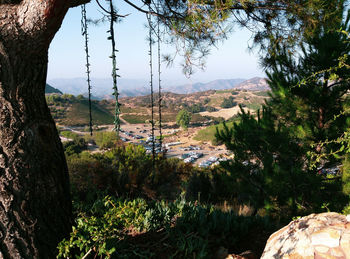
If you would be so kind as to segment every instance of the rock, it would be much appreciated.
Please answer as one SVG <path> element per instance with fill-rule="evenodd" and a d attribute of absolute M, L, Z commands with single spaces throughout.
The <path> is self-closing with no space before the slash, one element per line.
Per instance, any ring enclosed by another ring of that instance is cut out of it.
<path fill-rule="evenodd" d="M 286 259 L 296 259 L 321 258 L 344 259 L 350 259 L 350 215 L 346 216 L 336 213 L 323 213 L 319 214 L 313 214 L 293 221 L 288 225 L 276 232 L 272 234 L 268 240 L 261 259 L 281 258 Z"/>

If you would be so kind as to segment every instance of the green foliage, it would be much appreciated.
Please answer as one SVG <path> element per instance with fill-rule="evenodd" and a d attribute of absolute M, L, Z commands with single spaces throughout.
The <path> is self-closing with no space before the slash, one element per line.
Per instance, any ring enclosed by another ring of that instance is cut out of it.
<path fill-rule="evenodd" d="M 85 125 L 89 124 L 89 104 L 87 99 L 81 95 L 77 97 L 68 94 L 58 95 L 53 94 L 46 96 L 46 100 L 49 107 L 52 115 L 55 120 L 59 123 L 68 126 L 76 126 Z M 96 125 L 106 124 L 110 124 L 113 120 L 113 116 L 109 110 L 111 104 L 106 101 L 98 101 L 92 100 L 92 107 L 93 123 Z"/>
<path fill-rule="evenodd" d="M 197 113 L 205 111 L 205 107 L 200 103 L 198 103 L 200 104 L 196 103 L 192 105 L 187 107 L 187 110 L 191 113 Z"/>
<path fill-rule="evenodd" d="M 204 106 L 205 105 L 209 103 L 210 102 L 210 98 L 205 98 L 203 101 Z"/>
<path fill-rule="evenodd" d="M 131 124 L 139 124 L 144 123 L 149 120 L 151 119 L 150 115 L 131 114 L 123 114 L 121 117 L 126 121 Z"/>
<path fill-rule="evenodd" d="M 341 148 L 340 138 L 349 126 L 346 114 L 347 99 L 345 95 L 350 88 L 348 81 L 350 70 L 339 66 L 339 58 L 350 51 L 350 45 L 344 33 L 329 29 L 321 30 L 305 41 L 302 47 L 302 55 L 297 57 L 283 48 L 276 48 L 274 58 L 267 60 L 269 65 L 268 82 L 271 89 L 270 98 L 256 117 L 241 111 L 241 123 L 235 125 L 231 128 L 225 127 L 217 132 L 217 136 L 234 154 L 234 160 L 225 167 L 235 180 L 239 195 L 254 205 L 257 210 L 262 209 L 267 213 L 274 214 L 294 215 L 320 211 L 327 209 L 340 211 L 346 202 L 346 198 L 341 192 L 341 180 L 337 177 L 320 174 L 316 168 L 309 168 L 310 164 L 323 168 L 338 166 L 342 159 L 341 155 L 345 148 Z M 348 193 L 347 175 L 343 179 L 343 192 Z M 315 162 L 309 153 L 315 153 L 322 158 Z M 331 157 L 322 156 L 323 153 L 339 155 Z M 342 25 L 347 31 L 349 25 Z M 339 67 L 333 71 L 329 69 L 334 67 Z M 331 152 L 335 150 L 341 153 Z"/>
<path fill-rule="evenodd" d="M 179 112 L 176 117 L 176 121 L 177 125 L 181 126 L 182 128 L 187 129 L 191 120 L 191 113 L 190 113 L 185 109 L 184 109 L 180 111 Z"/>
<path fill-rule="evenodd" d="M 59 253 L 58 258 L 69 257 L 81 258 L 89 254 L 109 258 L 117 256 L 123 258 L 148 257 L 158 257 L 165 254 L 170 258 L 206 258 L 213 256 L 220 246 L 229 247 L 238 247 L 242 249 L 247 246 L 246 237 L 258 230 L 266 236 L 277 227 L 266 218 L 237 216 L 229 211 L 225 213 L 211 207 L 202 206 L 195 203 L 188 203 L 181 199 L 174 202 L 147 202 L 141 199 L 131 200 L 114 199 L 107 197 L 95 203 L 89 212 L 80 214 L 69 239 L 62 241 L 59 245 Z M 132 236 L 128 233 L 140 233 L 149 232 L 149 236 L 135 243 Z"/>
<path fill-rule="evenodd" d="M 237 106 L 237 102 L 233 101 L 235 100 L 234 97 L 230 96 L 230 97 L 224 99 L 220 106 L 220 107 L 225 108 L 233 108 L 231 107 Z"/>
<path fill-rule="evenodd" d="M 270 92 L 268 91 L 260 91 L 258 92 L 254 92 L 254 95 L 259 96 L 265 97 L 269 97 L 270 96 Z"/>
<path fill-rule="evenodd" d="M 245 103 L 244 106 L 245 107 L 252 110 L 256 110 L 255 111 L 262 108 L 262 105 L 261 104 L 253 103 Z"/>
<path fill-rule="evenodd" d="M 76 102 L 72 103 L 71 107 L 67 110 L 66 117 L 61 121 L 65 125 L 89 125 L 89 108 L 88 99 L 83 100 L 77 100 Z M 98 101 L 92 101 L 92 110 L 93 124 L 98 125 L 111 124 L 113 121 L 113 116 L 110 111 L 109 111 L 104 107 L 100 105 Z"/>
<path fill-rule="evenodd" d="M 225 124 L 221 123 L 217 125 L 212 125 L 198 131 L 196 136 L 193 138 L 196 140 L 206 142 L 210 142 L 214 145 L 217 145 L 221 143 L 222 142 L 218 141 L 215 135 L 216 133 L 216 128 L 219 128 L 219 130 L 223 129 L 223 125 Z M 228 127 L 232 127 L 233 126 L 233 122 L 228 122 L 227 125 Z"/>
<path fill-rule="evenodd" d="M 78 154 L 87 149 L 87 145 L 85 139 L 83 138 L 74 138 L 73 141 L 68 141 L 63 143 L 64 150 L 66 155 L 69 156 L 71 156 L 75 154 Z"/>
<path fill-rule="evenodd" d="M 234 151 L 234 161 L 223 165 L 230 173 L 234 180 L 236 187 L 235 189 L 239 192 L 239 199 L 254 206 L 257 210 L 264 209 L 268 212 L 278 216 L 282 208 L 285 214 L 290 212 L 293 216 L 301 208 L 305 209 L 316 202 L 322 195 L 318 192 L 321 179 L 317 176 L 303 170 L 302 148 L 289 137 L 287 128 L 282 124 L 275 125 L 275 118 L 270 109 L 265 108 L 256 120 L 251 114 L 242 111 L 240 124 L 234 124 L 233 128 L 230 128 L 225 125 L 223 130 L 218 130 L 216 135 L 218 139 L 224 142 L 228 149 Z"/>
<path fill-rule="evenodd" d="M 117 133 L 113 131 L 107 132 L 109 131 L 102 131 L 98 132 L 95 132 L 93 136 L 92 137 L 97 145 L 98 145 L 100 149 L 108 149 L 112 148 L 116 146 L 119 140 L 116 134 Z M 90 138 L 89 136 L 88 138 Z"/>
<path fill-rule="evenodd" d="M 170 199 L 174 199 L 184 188 L 182 183 L 189 177 L 193 170 L 192 165 L 184 163 L 178 159 L 165 159 L 161 156 L 156 158 L 154 171 L 151 156 L 147 154 L 145 149 L 141 146 L 137 146 L 130 144 L 125 146 L 121 145 L 113 149 L 102 154 L 101 153 L 91 154 L 84 152 L 79 155 L 69 156 L 67 158 L 73 197 L 75 201 L 74 207 L 84 207 L 92 202 L 97 198 L 104 194 L 109 194 L 121 197 L 140 197 L 153 198 L 157 197 Z"/>
<path fill-rule="evenodd" d="M 79 135 L 78 134 L 71 131 L 65 130 L 63 131 L 61 131 L 59 132 L 61 136 L 66 137 L 64 138 L 75 140 L 73 139 L 78 139 L 79 137 Z"/>
<path fill-rule="evenodd" d="M 210 112 L 214 112 L 218 110 L 216 108 L 211 106 L 207 106 L 206 109 L 206 111 Z"/>
<path fill-rule="evenodd" d="M 344 160 L 343 162 L 342 173 L 343 189 L 343 193 L 349 196 L 350 196 L 350 155 L 348 154 Z"/>

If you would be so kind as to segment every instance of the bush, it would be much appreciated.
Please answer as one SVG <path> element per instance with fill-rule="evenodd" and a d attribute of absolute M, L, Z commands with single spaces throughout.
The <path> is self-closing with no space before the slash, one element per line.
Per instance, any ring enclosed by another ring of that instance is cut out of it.
<path fill-rule="evenodd" d="M 171 258 L 213 258 L 219 247 L 230 248 L 230 252 L 240 252 L 249 247 L 253 247 L 256 253 L 260 255 L 265 244 L 265 239 L 261 240 L 253 238 L 258 231 L 260 236 L 268 237 L 276 228 L 276 224 L 267 218 L 238 216 L 230 212 L 223 212 L 210 206 L 202 206 L 196 203 L 189 203 L 182 199 L 171 202 L 158 201 L 154 202 L 147 202 L 141 199 L 132 200 L 115 199 L 107 196 L 105 199 L 97 201 L 89 212 L 81 214 L 77 219 L 69 240 L 63 240 L 59 245 L 59 258 L 75 257 L 80 258 L 87 255 L 94 256 L 133 258 L 138 257 L 151 258 L 162 258 L 165 254 Z M 139 234 L 134 237 L 130 234 Z"/>
<path fill-rule="evenodd" d="M 68 139 L 70 139 L 74 140 L 79 139 L 79 135 L 78 134 L 71 131 L 62 131 L 61 130 L 60 135 Z"/>
<path fill-rule="evenodd" d="M 189 112 L 193 113 L 197 113 L 205 111 L 205 107 L 201 104 L 193 104 L 193 105 L 188 107 L 187 110 L 188 108 Z"/>
<path fill-rule="evenodd" d="M 120 146 L 110 151 L 104 153 L 92 154 L 84 152 L 79 155 L 69 156 L 67 159 L 72 189 L 72 193 L 75 198 L 75 203 L 78 207 L 84 203 L 90 203 L 102 194 L 108 194 L 120 197 L 133 197 L 156 198 L 175 199 L 183 190 L 182 182 L 188 179 L 193 169 L 192 165 L 187 164 L 178 159 L 165 159 L 161 156 L 158 156 L 155 161 L 154 171 L 151 156 L 147 154 L 143 147 L 130 144 L 125 146 Z"/>
<path fill-rule="evenodd" d="M 210 98 L 205 98 L 203 101 L 204 105 L 208 104 L 210 102 Z"/>
<path fill-rule="evenodd" d="M 75 154 L 78 154 L 87 149 L 87 145 L 84 138 L 76 138 L 72 140 L 74 141 L 68 141 L 63 143 L 64 150 L 66 155 L 69 156 L 71 156 Z"/>
<path fill-rule="evenodd" d="M 96 144 L 98 145 L 100 149 L 107 149 L 115 147 L 118 143 L 119 140 L 117 136 L 116 132 L 112 131 L 114 132 L 101 131 L 103 132 L 95 132 L 94 136 L 93 134 L 93 139 L 94 139 Z"/>
<path fill-rule="evenodd" d="M 211 106 L 207 106 L 206 109 L 206 111 L 211 112 L 215 112 L 218 110 L 216 108 Z"/>
<path fill-rule="evenodd" d="M 235 106 L 237 106 L 237 102 L 235 102 L 233 97 L 231 95 L 229 98 L 225 98 L 220 106 L 223 108 L 231 108 Z"/>

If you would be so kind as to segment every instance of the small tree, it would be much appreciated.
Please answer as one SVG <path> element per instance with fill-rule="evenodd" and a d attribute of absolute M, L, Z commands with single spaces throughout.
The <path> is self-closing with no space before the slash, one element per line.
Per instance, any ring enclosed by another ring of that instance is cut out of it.
<path fill-rule="evenodd" d="M 189 124 L 191 120 L 191 113 L 184 109 L 183 109 L 177 114 L 176 118 L 176 122 L 177 124 L 178 125 L 184 129 L 187 130 Z"/>

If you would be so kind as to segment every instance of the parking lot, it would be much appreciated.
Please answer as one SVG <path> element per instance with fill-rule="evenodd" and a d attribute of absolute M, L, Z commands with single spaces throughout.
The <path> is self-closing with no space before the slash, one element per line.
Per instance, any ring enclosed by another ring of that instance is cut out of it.
<path fill-rule="evenodd" d="M 166 148 L 167 152 L 166 153 L 168 158 L 174 157 L 182 159 L 186 162 L 194 164 L 203 167 L 207 167 L 213 164 L 217 163 L 221 160 L 225 160 L 228 156 L 226 149 L 223 147 L 216 147 L 209 144 L 211 143 L 201 143 L 201 142 L 192 140 L 191 135 L 178 129 L 163 129 L 162 133 L 165 137 L 163 141 L 163 148 L 161 149 L 158 138 L 159 134 L 159 130 L 155 130 L 154 134 L 156 138 L 155 145 L 155 150 L 157 154 Z M 144 124 L 125 124 L 121 126 L 120 135 L 121 140 L 127 143 L 131 143 L 141 145 L 143 145 L 148 153 L 152 153 L 152 137 L 150 125 Z M 69 130 L 82 135 L 87 133 L 82 131 L 79 127 L 75 128 L 69 127 L 65 127 L 65 130 Z M 113 125 L 102 125 L 101 130 L 112 131 L 114 127 Z"/>
<path fill-rule="evenodd" d="M 202 167 L 206 167 L 224 160 L 227 158 L 226 150 L 221 147 L 214 147 L 207 143 L 204 144 L 197 141 L 195 145 L 190 138 L 187 139 L 179 136 L 179 141 L 171 142 L 166 136 L 163 141 L 163 150 L 167 149 L 167 157 L 176 157 L 182 159 L 186 162 L 195 164 Z M 151 127 L 143 124 L 130 124 L 128 125 L 123 125 L 121 128 L 120 136 L 123 141 L 136 144 L 140 144 L 144 146 L 149 154 L 152 152 L 152 146 Z M 180 131 L 177 129 L 166 129 L 162 131 L 163 136 L 175 135 Z M 155 149 L 156 153 L 162 152 L 159 143 L 156 139 L 155 144 Z M 159 137 L 159 131 L 156 130 L 154 136 Z"/>

